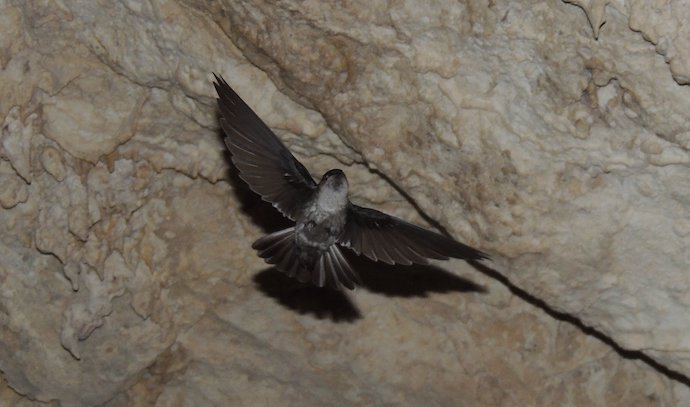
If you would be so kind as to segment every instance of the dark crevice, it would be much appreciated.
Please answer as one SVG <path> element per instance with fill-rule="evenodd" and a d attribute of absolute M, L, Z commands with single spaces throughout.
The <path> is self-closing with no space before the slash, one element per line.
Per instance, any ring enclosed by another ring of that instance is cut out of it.
<path fill-rule="evenodd" d="M 540 309 L 553 318 L 559 321 L 568 323 L 576 327 L 582 332 L 599 340 L 610 347 L 624 359 L 637 360 L 642 361 L 660 373 L 678 382 L 690 387 L 690 379 L 689 377 L 662 364 L 641 351 L 629 350 L 622 347 L 610 337 L 603 333 L 593 328 L 588 326 L 575 316 L 564 312 L 558 311 L 541 299 L 516 286 L 505 276 L 481 263 L 474 261 L 467 262 L 484 274 L 498 281 L 507 287 L 511 293 L 532 305 Z"/>

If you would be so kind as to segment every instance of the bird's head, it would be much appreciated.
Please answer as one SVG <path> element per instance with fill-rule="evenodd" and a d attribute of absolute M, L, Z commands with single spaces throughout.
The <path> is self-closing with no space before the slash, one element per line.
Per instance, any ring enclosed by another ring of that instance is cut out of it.
<path fill-rule="evenodd" d="M 338 169 L 331 169 L 325 173 L 319 183 L 319 187 L 324 188 L 324 187 L 334 192 L 341 192 L 347 195 L 348 186 L 348 182 L 344 172 Z"/>

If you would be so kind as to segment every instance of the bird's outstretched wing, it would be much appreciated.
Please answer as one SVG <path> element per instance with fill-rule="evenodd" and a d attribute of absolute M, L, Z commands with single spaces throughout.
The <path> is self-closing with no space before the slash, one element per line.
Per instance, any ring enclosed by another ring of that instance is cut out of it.
<path fill-rule="evenodd" d="M 409 265 L 413 263 L 420 264 L 427 264 L 427 259 L 433 259 L 446 260 L 450 257 L 468 260 L 489 259 L 488 255 L 480 251 L 458 242 L 450 238 L 404 221 L 376 210 L 351 204 L 348 208 L 346 226 L 339 240 L 340 244 L 353 250 L 358 254 L 363 254 L 373 260 L 393 264 Z"/>
<path fill-rule="evenodd" d="M 293 156 L 287 148 L 268 127 L 235 92 L 222 77 L 214 74 L 216 81 L 214 85 L 218 95 L 217 100 L 221 115 L 220 124 L 226 136 L 224 140 L 231 154 L 232 161 L 239 171 L 239 176 L 248 184 L 250 188 L 292 220 L 296 217 L 299 206 L 316 188 L 316 184 L 306 168 Z"/>

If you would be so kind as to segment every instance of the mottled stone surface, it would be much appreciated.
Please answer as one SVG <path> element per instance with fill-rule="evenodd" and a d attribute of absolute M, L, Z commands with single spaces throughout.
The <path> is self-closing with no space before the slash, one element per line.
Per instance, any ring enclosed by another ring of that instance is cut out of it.
<path fill-rule="evenodd" d="M 272 2 L 228 3 L 216 20 L 233 37 L 249 58 L 320 109 L 330 125 L 372 165 L 397 182 L 428 213 L 460 237 L 506 256 L 497 268 L 515 283 L 559 310 L 575 315 L 629 349 L 641 349 L 675 369 L 689 373 L 690 314 L 687 310 L 690 287 L 688 251 L 688 155 L 685 140 L 689 130 L 690 90 L 644 36 L 630 29 L 633 10 L 639 28 L 666 25 L 665 15 L 684 22 L 690 10 L 688 3 L 659 4 L 660 13 L 643 12 L 645 2 L 579 2 L 587 13 L 569 4 L 497 2 L 434 3 L 431 7 L 412 1 L 381 4 L 363 15 L 357 2 L 336 10 L 316 2 L 284 2 L 275 7 Z M 595 14 L 600 6 L 606 21 L 594 39 L 586 16 Z M 319 57 L 314 62 L 294 57 L 306 42 Z M 687 42 L 677 41 L 669 50 L 687 46 Z"/>
<path fill-rule="evenodd" d="M 337 6 L 315 1 L 248 2 L 183 0 L 22 2 L 0 0 L 0 327 L 0 406 L 95 405 L 121 406 L 288 405 L 672 406 L 690 404 L 688 381 L 663 369 L 690 374 L 688 218 L 688 77 L 687 4 L 683 2 L 604 1 L 538 2 L 348 2 Z M 503 284 L 459 260 L 424 268 L 395 268 L 360 262 L 365 287 L 347 294 L 301 286 L 262 264 L 248 246 L 260 235 L 279 226 L 280 217 L 234 177 L 219 136 L 211 74 L 219 71 L 276 131 L 315 175 L 337 165 L 346 169 L 354 200 L 424 224 L 421 214 L 399 192 L 409 195 L 423 213 L 460 239 L 495 254 L 493 268 L 526 294 L 515 295 Z M 580 320 L 612 339 L 605 344 L 569 322 Z M 658 364 L 623 358 L 610 344 L 645 353 L 625 353 Z M 532 304 L 566 313 L 563 318 Z"/>

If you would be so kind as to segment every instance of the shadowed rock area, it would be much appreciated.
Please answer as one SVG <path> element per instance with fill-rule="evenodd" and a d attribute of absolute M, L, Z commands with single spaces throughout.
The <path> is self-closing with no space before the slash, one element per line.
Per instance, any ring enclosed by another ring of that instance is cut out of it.
<path fill-rule="evenodd" d="M 685 2 L 603 1 L 355 1 L 351 2 L 150 0 L 145 2 L 66 0 L 60 2 L 0 1 L 0 294 L 0 406 L 422 405 L 427 406 L 673 406 L 690 404 L 690 277 L 690 201 L 689 46 L 686 20 L 690 7 Z M 459 260 L 415 267 L 393 267 L 353 258 L 365 285 L 346 294 L 299 284 L 264 264 L 249 247 L 256 238 L 287 224 L 274 209 L 248 190 L 232 168 L 219 131 L 211 71 L 223 75 L 317 178 L 329 168 L 342 167 L 350 180 L 352 200 L 443 231 L 494 256 L 494 262 L 470 265 Z"/>

